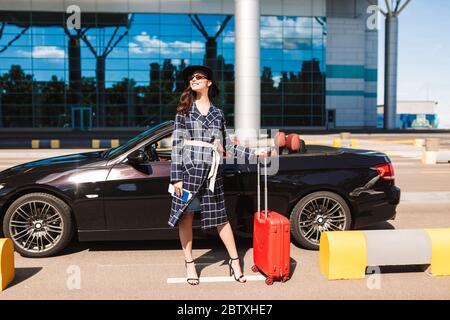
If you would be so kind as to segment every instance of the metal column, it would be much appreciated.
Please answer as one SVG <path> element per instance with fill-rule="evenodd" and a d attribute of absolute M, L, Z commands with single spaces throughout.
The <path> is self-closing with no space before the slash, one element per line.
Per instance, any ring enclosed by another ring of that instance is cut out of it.
<path fill-rule="evenodd" d="M 384 99 L 385 103 L 384 112 L 384 128 L 388 130 L 397 128 L 396 124 L 397 94 L 397 78 L 398 56 L 398 17 L 390 14 L 386 16 L 385 26 L 385 35 L 386 39 L 385 52 L 385 86 Z"/>
<path fill-rule="evenodd" d="M 259 0 L 235 0 L 235 128 L 241 141 L 254 137 L 255 130 L 259 130 L 260 126 L 260 110 L 261 106 L 260 85 L 260 5 Z"/>

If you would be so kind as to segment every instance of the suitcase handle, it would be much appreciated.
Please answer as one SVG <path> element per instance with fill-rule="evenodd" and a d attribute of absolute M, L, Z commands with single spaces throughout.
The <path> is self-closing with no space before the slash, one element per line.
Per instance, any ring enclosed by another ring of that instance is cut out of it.
<path fill-rule="evenodd" d="M 267 220 L 267 213 L 268 213 L 267 209 L 268 205 L 267 188 L 267 159 L 268 158 L 264 157 L 264 163 L 265 175 L 264 173 L 265 180 L 264 182 L 265 186 L 264 190 L 265 214 L 265 220 Z M 257 167 L 257 188 L 258 202 L 257 200 L 258 208 L 258 219 L 262 218 L 261 217 L 260 204 L 260 167 L 259 158 L 258 156 Z"/>

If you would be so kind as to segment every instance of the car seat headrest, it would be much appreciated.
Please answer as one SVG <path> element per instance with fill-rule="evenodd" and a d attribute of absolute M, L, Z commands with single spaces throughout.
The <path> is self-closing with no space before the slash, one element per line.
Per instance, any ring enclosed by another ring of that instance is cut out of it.
<path fill-rule="evenodd" d="M 286 145 L 290 151 L 295 152 L 299 151 L 301 146 L 300 135 L 295 133 L 292 133 L 286 136 Z"/>
<path fill-rule="evenodd" d="M 286 144 L 286 136 L 284 132 L 280 131 L 276 133 L 274 137 L 274 145 L 278 147 L 284 147 Z"/>

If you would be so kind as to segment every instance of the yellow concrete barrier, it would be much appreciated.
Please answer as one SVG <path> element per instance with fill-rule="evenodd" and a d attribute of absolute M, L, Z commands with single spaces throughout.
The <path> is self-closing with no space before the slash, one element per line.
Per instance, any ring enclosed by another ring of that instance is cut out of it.
<path fill-rule="evenodd" d="M 14 257 L 14 247 L 11 239 L 6 238 L 2 238 L 0 241 L 0 291 L 3 291 L 13 280 L 15 276 Z"/>
<path fill-rule="evenodd" d="M 437 276 L 446 276 L 450 275 L 450 229 L 426 229 L 432 243 L 431 266 L 431 271 L 432 275 Z"/>
<path fill-rule="evenodd" d="M 333 145 L 331 146 L 338 148 L 342 147 L 342 143 L 341 139 L 333 139 Z"/>
<path fill-rule="evenodd" d="M 347 279 L 363 279 L 365 276 L 366 264 L 366 249 L 365 238 L 363 232 L 357 231 L 343 231 L 341 232 L 322 232 L 320 240 L 320 270 L 328 280 Z"/>
<path fill-rule="evenodd" d="M 101 148 L 100 147 L 100 140 L 96 139 L 92 139 L 92 148 L 97 149 Z"/>
<path fill-rule="evenodd" d="M 31 143 L 31 147 L 34 149 L 39 148 L 39 140 L 37 139 L 32 139 Z"/>
<path fill-rule="evenodd" d="M 52 139 L 51 142 L 51 148 L 60 148 L 60 140 L 58 139 Z"/>
<path fill-rule="evenodd" d="M 111 139 L 111 148 L 115 148 L 119 146 L 119 139 Z"/>
<path fill-rule="evenodd" d="M 423 147 L 425 143 L 425 139 L 414 139 L 414 146 L 416 147 L 421 148 Z"/>
<path fill-rule="evenodd" d="M 436 276 L 450 276 L 450 228 L 445 229 L 419 229 L 385 230 L 343 231 L 322 232 L 320 240 L 320 270 L 328 280 L 345 279 L 361 279 L 365 277 L 366 267 L 375 266 L 420 265 L 431 265 L 431 275 Z"/>

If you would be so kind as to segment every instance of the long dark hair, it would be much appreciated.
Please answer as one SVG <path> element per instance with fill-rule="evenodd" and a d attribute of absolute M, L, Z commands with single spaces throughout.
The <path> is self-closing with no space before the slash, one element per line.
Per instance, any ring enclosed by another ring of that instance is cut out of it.
<path fill-rule="evenodd" d="M 197 93 L 191 88 L 190 83 L 186 89 L 185 89 L 181 95 L 178 106 L 177 107 L 177 112 L 187 114 L 190 110 L 194 101 L 196 98 Z M 214 99 L 218 96 L 220 91 L 214 81 L 210 79 L 207 79 L 213 82 L 212 83 L 209 87 L 208 90 L 208 97 L 210 101 L 214 101 Z"/>

